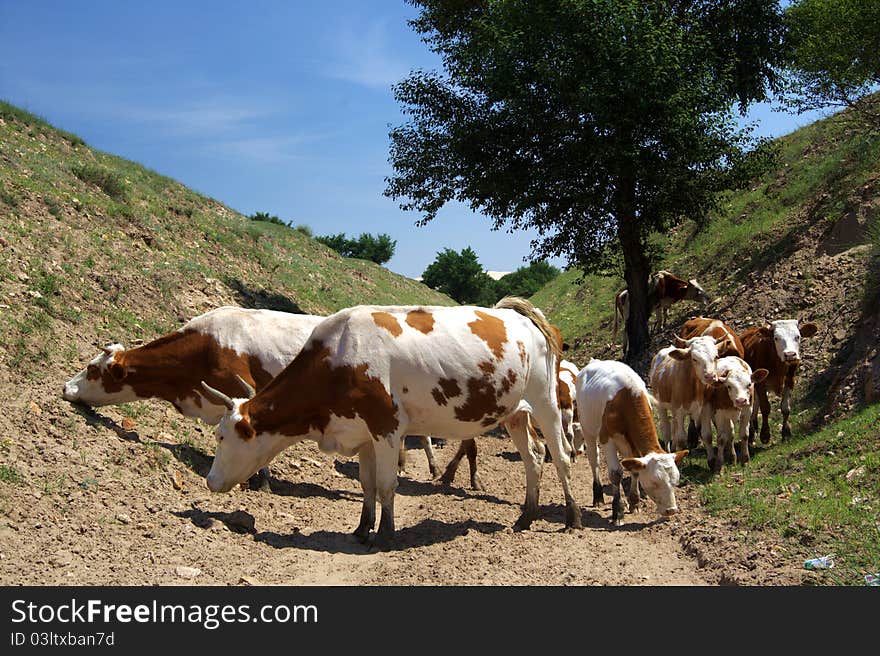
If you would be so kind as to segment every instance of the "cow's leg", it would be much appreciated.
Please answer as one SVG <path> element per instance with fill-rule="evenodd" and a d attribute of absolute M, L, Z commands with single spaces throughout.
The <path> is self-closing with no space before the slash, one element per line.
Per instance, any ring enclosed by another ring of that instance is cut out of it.
<path fill-rule="evenodd" d="M 359 478 L 362 486 L 363 496 L 363 505 L 359 526 L 354 530 L 354 535 L 359 542 L 364 543 L 368 540 L 370 533 L 375 526 L 376 476 L 376 459 L 372 439 L 362 446 L 358 452 L 359 462 Z"/>
<path fill-rule="evenodd" d="M 781 411 L 783 420 L 782 424 L 781 435 L 783 440 L 788 439 L 792 436 L 789 424 L 790 404 L 791 396 L 793 388 L 795 367 L 791 366 L 787 372 L 784 381 L 781 407 Z"/>
<path fill-rule="evenodd" d="M 599 453 L 597 436 L 592 434 L 586 434 L 584 437 L 584 445 L 587 457 L 591 470 L 593 482 L 593 498 L 592 505 L 595 507 L 604 503 L 604 498 L 598 462 Z"/>
<path fill-rule="evenodd" d="M 262 492 L 271 493 L 270 480 L 270 471 L 268 466 L 262 468 L 249 479 L 247 487 L 252 490 L 258 490 Z"/>
<path fill-rule="evenodd" d="M 623 472 L 618 456 L 616 447 L 610 439 L 605 445 L 606 463 L 608 467 L 613 492 L 612 509 L 612 516 L 611 521 L 616 526 L 621 526 L 623 523 L 623 509 L 621 499 L 621 484 Z"/>
<path fill-rule="evenodd" d="M 571 460 L 569 454 L 570 446 L 562 430 L 562 421 L 554 396 L 552 404 L 534 404 L 534 416 L 540 430 L 545 437 L 545 442 L 550 451 L 563 490 L 566 508 L 566 529 L 582 529 L 581 511 L 571 492 Z"/>
<path fill-rule="evenodd" d="M 732 447 L 732 430 L 733 428 L 731 419 L 726 416 L 716 418 L 718 431 L 718 447 L 713 471 L 720 474 L 723 469 L 728 449 Z"/>
<path fill-rule="evenodd" d="M 748 408 L 742 410 L 739 416 L 738 434 L 740 443 L 740 451 L 739 462 L 743 465 L 750 462 L 749 443 L 749 425 L 752 414 L 752 409 Z"/>
<path fill-rule="evenodd" d="M 670 452 L 672 451 L 671 432 L 671 422 L 670 413 L 667 408 L 663 407 L 659 408 L 660 418 L 660 426 L 661 436 L 663 440 L 665 449 Z"/>
<path fill-rule="evenodd" d="M 760 410 L 762 417 L 760 436 L 760 441 L 764 444 L 769 443 L 770 439 L 769 422 L 770 406 L 766 386 L 762 385 L 756 389 L 760 406 Z"/>
<path fill-rule="evenodd" d="M 586 447 L 582 427 L 580 422 L 572 422 L 573 442 L 572 447 L 576 453 L 583 454 L 585 453 Z"/>
<path fill-rule="evenodd" d="M 529 438 L 528 415 L 523 412 L 517 412 L 504 422 L 505 428 L 519 452 L 525 469 L 526 479 L 526 494 L 524 506 L 521 514 L 514 524 L 514 530 L 527 530 L 538 513 L 539 486 L 542 469 L 544 452 L 542 447 L 538 450 L 539 444 Z"/>
<path fill-rule="evenodd" d="M 395 493 L 398 483 L 397 468 L 397 461 L 402 435 L 393 435 L 388 437 L 380 437 L 374 444 L 376 463 L 376 491 L 382 510 L 379 526 L 373 545 L 378 550 L 389 549 L 393 544 L 395 527 L 394 522 L 394 503 Z"/>
<path fill-rule="evenodd" d="M 686 432 L 684 426 L 684 421 L 686 413 L 684 409 L 679 408 L 674 411 L 674 423 L 672 441 L 673 449 L 677 451 L 686 448 Z"/>
<path fill-rule="evenodd" d="M 708 404 L 701 408 L 699 417 L 700 429 L 700 438 L 706 450 L 707 456 L 707 463 L 711 471 L 715 471 L 719 457 L 723 457 L 721 454 L 720 441 L 717 449 L 713 449 L 712 428 L 713 419 L 712 416 L 712 410 Z"/>
<path fill-rule="evenodd" d="M 471 488 L 476 491 L 481 491 L 486 490 L 479 478 L 477 468 L 477 445 L 475 439 L 470 439 L 462 442 L 462 445 L 466 450 L 470 471 Z"/>
<path fill-rule="evenodd" d="M 407 458 L 406 449 L 405 438 L 401 442 L 398 457 L 398 474 L 406 474 Z"/>
<path fill-rule="evenodd" d="M 467 448 L 466 441 L 461 441 L 455 454 L 448 464 L 440 480 L 442 484 L 450 486 L 453 484 L 457 469 L 461 460 L 467 453 Z"/>
<path fill-rule="evenodd" d="M 694 421 L 693 417 L 690 417 L 688 422 L 687 439 L 687 445 L 689 449 L 694 449 L 699 444 L 701 431 L 701 426 Z"/>
<path fill-rule="evenodd" d="M 630 514 L 638 511 L 640 502 L 639 485 L 638 479 L 639 477 L 638 471 L 630 471 L 630 485 L 627 496 Z"/>
<path fill-rule="evenodd" d="M 441 475 L 440 469 L 436 461 L 431 439 L 428 435 L 421 438 L 422 442 L 422 446 L 427 458 L 430 472 L 432 479 L 434 479 Z"/>

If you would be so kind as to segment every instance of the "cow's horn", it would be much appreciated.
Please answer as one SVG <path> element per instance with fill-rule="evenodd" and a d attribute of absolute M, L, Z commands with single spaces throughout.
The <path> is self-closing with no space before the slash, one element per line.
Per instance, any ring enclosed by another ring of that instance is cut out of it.
<path fill-rule="evenodd" d="M 204 381 L 201 382 L 202 387 L 207 395 L 208 399 L 222 405 L 226 406 L 228 410 L 233 410 L 234 404 L 231 398 L 218 390 L 211 387 Z"/>
<path fill-rule="evenodd" d="M 246 392 L 247 397 L 246 398 L 250 399 L 254 397 L 256 393 L 255 389 L 245 380 L 240 375 L 236 374 L 237 379 Z"/>
<path fill-rule="evenodd" d="M 676 335 L 674 338 L 674 345 L 678 348 L 686 348 L 689 346 L 688 345 L 687 341 Z"/>

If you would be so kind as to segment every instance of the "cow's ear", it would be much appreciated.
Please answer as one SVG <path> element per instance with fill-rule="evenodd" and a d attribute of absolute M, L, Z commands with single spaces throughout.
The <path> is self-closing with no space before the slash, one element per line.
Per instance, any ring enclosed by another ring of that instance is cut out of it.
<path fill-rule="evenodd" d="M 675 348 L 668 353 L 668 356 L 675 360 L 681 361 L 685 360 L 689 358 L 689 351 L 685 349 Z"/>
<path fill-rule="evenodd" d="M 751 379 L 752 383 L 759 383 L 766 379 L 769 374 L 768 370 L 764 368 L 759 368 L 752 373 Z"/>
<path fill-rule="evenodd" d="M 247 419 L 243 418 L 235 424 L 235 429 L 241 439 L 246 441 L 255 438 L 255 430 Z"/>
<path fill-rule="evenodd" d="M 127 373 L 127 369 L 124 365 L 117 362 L 113 362 L 108 366 L 108 370 L 112 378 L 117 381 L 121 381 L 126 377 Z"/>
<path fill-rule="evenodd" d="M 637 471 L 642 470 L 646 468 L 646 464 L 642 460 L 638 458 L 625 458 L 620 461 L 622 466 L 629 471 Z"/>
<path fill-rule="evenodd" d="M 687 456 L 689 452 L 688 450 L 680 450 L 682 451 L 677 451 L 672 455 L 674 455 L 674 459 L 677 465 L 685 456 Z"/>
<path fill-rule="evenodd" d="M 762 337 L 768 338 L 772 338 L 774 331 L 772 325 L 767 325 L 759 327 L 758 331 Z"/>
<path fill-rule="evenodd" d="M 687 348 L 688 344 L 686 340 L 681 338 L 680 336 L 676 335 L 673 342 L 676 347 L 680 349 Z"/>
<path fill-rule="evenodd" d="M 813 336 L 817 333 L 818 329 L 817 325 L 813 322 L 810 322 L 799 325 L 800 334 L 802 338 L 808 338 Z"/>

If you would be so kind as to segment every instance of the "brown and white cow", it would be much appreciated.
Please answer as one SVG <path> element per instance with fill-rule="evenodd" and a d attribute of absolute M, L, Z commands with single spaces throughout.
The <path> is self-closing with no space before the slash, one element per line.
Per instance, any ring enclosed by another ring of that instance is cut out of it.
<path fill-rule="evenodd" d="M 250 399 L 231 399 L 206 387 L 229 410 L 217 426 L 217 450 L 206 484 L 214 492 L 226 491 L 246 479 L 286 447 L 305 439 L 315 440 L 323 451 L 359 456 L 364 502 L 355 536 L 365 543 L 376 522 L 375 503 L 377 494 L 383 511 L 374 543 L 383 548 L 393 540 L 397 455 L 403 435 L 443 435 L 444 439 L 463 440 L 493 428 L 518 410 L 526 410 L 536 421 L 549 444 L 567 505 L 566 526 L 581 527 L 580 511 L 571 494 L 570 459 L 566 451 L 556 392 L 556 361 L 560 354 L 546 319 L 526 300 L 505 298 L 492 309 L 473 307 L 359 306 L 339 311 L 316 327 L 300 354 L 263 390 Z M 524 509 L 515 526 L 527 529 L 537 514 L 541 463 L 532 456 L 528 431 L 508 428 L 525 465 L 527 489 Z"/>
<path fill-rule="evenodd" d="M 742 343 L 734 329 L 729 325 L 720 320 L 706 317 L 692 317 L 684 323 L 678 332 L 678 336 L 685 340 L 698 336 L 708 335 L 717 339 L 725 338 L 718 346 L 719 357 L 735 356 L 742 358 L 744 354 Z M 701 435 L 699 426 L 692 417 L 689 421 L 687 436 L 687 443 L 689 449 L 697 446 Z"/>
<path fill-rule="evenodd" d="M 710 471 L 721 472 L 725 461 L 736 464 L 736 456 L 733 444 L 734 424 L 740 441 L 740 462 L 744 464 L 750 461 L 748 442 L 748 430 L 755 398 L 754 385 L 764 380 L 768 374 L 768 370 L 761 368 L 753 371 L 746 361 L 735 355 L 719 358 L 716 365 L 717 380 L 709 390 L 706 401 L 709 407 L 709 413 L 717 431 L 717 449 L 714 451 L 710 434 L 708 442 L 703 439 Z"/>
<path fill-rule="evenodd" d="M 685 340 L 695 337 L 709 335 L 717 340 L 724 338 L 719 344 L 719 357 L 735 356 L 742 358 L 744 354 L 742 342 L 734 329 L 729 325 L 718 319 L 699 316 L 691 318 L 684 323 L 677 333 L 679 337 Z"/>
<path fill-rule="evenodd" d="M 674 488 L 678 484 L 680 475 L 676 464 L 689 452 L 685 450 L 668 454 L 659 443 L 645 383 L 631 368 L 621 362 L 592 359 L 577 375 L 576 396 L 578 413 L 593 477 L 593 506 L 603 503 L 603 495 L 598 466 L 598 442 L 603 443 L 614 493 L 612 505 L 612 522 L 616 525 L 623 524 L 623 510 L 620 498 L 620 488 L 624 467 L 631 473 L 628 501 L 631 513 L 639 506 L 639 482 L 655 503 L 661 516 L 673 515 L 677 510 Z"/>
<path fill-rule="evenodd" d="M 759 407 L 762 417 L 762 423 L 760 435 L 761 442 L 765 444 L 770 440 L 768 421 L 770 406 L 767 391 L 769 390 L 782 397 L 781 408 L 783 420 L 781 435 L 784 440 L 792 435 L 789 425 L 790 399 L 798 367 L 801 360 L 801 340 L 815 335 L 818 329 L 816 324 L 811 322 L 801 323 L 800 319 L 785 320 L 767 321 L 766 325 L 750 328 L 741 335 L 745 353 L 744 358 L 753 369 L 762 368 L 767 369 L 769 373 L 764 381 L 756 385 L 757 405 L 753 410 L 750 431 L 750 439 L 754 438 Z"/>
<path fill-rule="evenodd" d="M 667 271 L 661 270 L 650 275 L 648 282 L 648 299 L 649 315 L 658 312 L 658 317 L 655 323 L 654 331 L 665 326 L 666 320 L 666 310 L 673 304 L 682 300 L 691 300 L 705 303 L 709 302 L 709 297 L 695 279 L 687 281 L 680 278 Z M 619 313 L 623 327 L 622 344 L 624 355 L 628 349 L 628 341 L 626 329 L 626 324 L 629 314 L 629 294 L 627 289 L 623 289 L 616 295 L 615 300 L 613 332 L 613 341 L 617 338 Z"/>
<path fill-rule="evenodd" d="M 685 340 L 675 337 L 675 345 L 661 349 L 653 359 L 649 377 L 650 385 L 660 413 L 661 433 L 668 448 L 682 449 L 686 444 L 686 435 L 684 427 L 685 416 L 690 416 L 701 429 L 702 439 L 711 438 L 711 421 L 705 401 L 708 389 L 716 380 L 716 362 L 718 358 L 718 347 L 724 338 L 717 340 L 709 336 L 700 336 Z M 674 422 L 674 432 L 670 426 L 670 412 Z"/>
<path fill-rule="evenodd" d="M 298 354 L 314 328 L 327 317 L 230 306 L 223 306 L 196 317 L 179 329 L 139 347 L 127 350 L 121 344 L 108 344 L 86 367 L 64 385 L 63 396 L 66 400 L 97 407 L 157 398 L 170 402 L 185 416 L 196 418 L 215 426 L 227 409 L 203 396 L 202 380 L 228 395 L 236 396 L 245 391 L 239 378 L 259 391 Z M 421 439 L 433 477 L 441 475 L 428 437 Z M 405 470 L 405 450 L 401 449 L 399 468 Z M 263 486 L 268 487 L 268 471 L 264 471 Z"/>

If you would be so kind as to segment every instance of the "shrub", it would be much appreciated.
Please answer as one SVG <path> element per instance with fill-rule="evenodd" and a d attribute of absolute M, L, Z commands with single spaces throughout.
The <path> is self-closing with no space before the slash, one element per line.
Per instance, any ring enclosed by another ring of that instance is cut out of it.
<path fill-rule="evenodd" d="M 88 164 L 83 165 L 76 165 L 72 167 L 72 171 L 78 178 L 84 182 L 95 185 L 102 189 L 107 195 L 116 200 L 125 200 L 127 193 L 126 185 L 123 177 L 115 172 L 98 165 Z"/>

